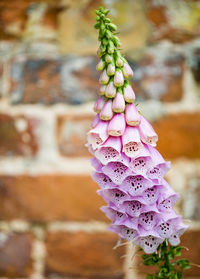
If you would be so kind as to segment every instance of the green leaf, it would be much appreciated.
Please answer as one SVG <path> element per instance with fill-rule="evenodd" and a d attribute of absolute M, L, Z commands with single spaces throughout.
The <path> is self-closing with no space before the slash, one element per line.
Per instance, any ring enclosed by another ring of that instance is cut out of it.
<path fill-rule="evenodd" d="M 177 264 L 180 268 L 185 269 L 189 269 L 190 267 L 190 262 L 189 261 L 185 259 L 181 259 L 181 260 L 176 261 Z"/>

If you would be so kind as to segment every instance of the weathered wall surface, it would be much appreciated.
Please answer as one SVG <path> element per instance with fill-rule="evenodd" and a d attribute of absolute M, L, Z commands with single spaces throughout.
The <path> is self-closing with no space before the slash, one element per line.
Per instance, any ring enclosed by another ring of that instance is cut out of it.
<path fill-rule="evenodd" d="M 94 17 L 94 9 L 100 5 L 101 1 L 88 0 L 82 1 L 42 1 L 20 0 L 10 1 L 0 0 L 0 193 L 0 278 L 61 278 L 94 279 L 143 278 L 144 270 L 137 261 L 137 257 L 132 260 L 133 249 L 129 247 L 113 250 L 117 237 L 106 230 L 107 221 L 98 208 L 104 203 L 96 194 L 97 187 L 90 178 L 91 167 L 88 160 L 90 156 L 84 145 L 87 131 L 93 118 L 92 105 L 97 96 L 98 88 L 98 74 L 95 69 L 96 64 L 97 34 L 93 29 Z M 140 109 L 153 124 L 159 136 L 158 148 L 165 158 L 172 161 L 172 169 L 166 177 L 173 188 L 181 194 L 181 199 L 177 207 L 186 219 L 190 219 L 190 228 L 183 238 L 182 244 L 190 249 L 183 254 L 195 263 L 200 263 L 200 84 L 200 1 L 128 0 L 103 0 L 104 5 L 111 9 L 111 14 L 115 22 L 120 25 L 121 39 L 126 56 L 134 70 L 133 84 Z M 186 273 L 188 277 L 200 277 L 200 268 L 194 267 Z"/>

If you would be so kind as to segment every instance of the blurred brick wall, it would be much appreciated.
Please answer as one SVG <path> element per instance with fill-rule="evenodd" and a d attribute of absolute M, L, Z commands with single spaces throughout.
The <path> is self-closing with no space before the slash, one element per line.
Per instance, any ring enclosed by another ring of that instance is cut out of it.
<path fill-rule="evenodd" d="M 0 0 L 0 9 L 0 150 L 0 278 L 77 278 L 114 279 L 123 278 L 130 279 L 143 278 L 145 271 L 137 261 L 137 257 L 132 260 L 133 249 L 130 247 L 112 250 L 118 238 L 106 230 L 106 219 L 99 209 L 103 202 L 95 193 L 97 188 L 90 177 L 91 168 L 88 161 L 89 155 L 84 145 L 87 132 L 93 117 L 92 106 L 98 92 L 98 74 L 95 69 L 96 62 L 97 34 L 93 29 L 94 17 L 94 9 L 100 5 L 100 1 L 89 0 L 83 1 L 42 1 L 20 0 L 10 1 Z M 200 5 L 198 1 L 109 0 L 104 0 L 104 5 L 111 9 L 111 14 L 115 22 L 120 25 L 121 38 L 125 55 L 136 72 L 133 80 L 139 106 L 145 115 L 153 124 L 159 136 L 158 148 L 165 158 L 172 161 L 172 169 L 166 177 L 176 191 L 180 192 L 182 197 L 177 209 L 190 221 L 190 228 L 183 238 L 182 244 L 190 249 L 183 254 L 195 263 L 200 264 L 200 81 Z M 200 277 L 200 268 L 194 267 L 187 272 L 187 278 Z"/>

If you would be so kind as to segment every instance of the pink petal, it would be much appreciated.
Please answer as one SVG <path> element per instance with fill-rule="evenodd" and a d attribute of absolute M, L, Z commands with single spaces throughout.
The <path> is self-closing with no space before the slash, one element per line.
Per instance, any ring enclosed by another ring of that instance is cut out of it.
<path fill-rule="evenodd" d="M 107 121 L 111 119 L 113 116 L 112 105 L 112 101 L 110 100 L 108 100 L 104 105 L 102 109 L 101 110 L 100 115 L 100 119 L 103 120 Z"/>
<path fill-rule="evenodd" d="M 87 139 L 89 144 L 91 144 L 93 149 L 95 149 L 99 147 L 105 142 L 108 137 L 107 131 L 108 125 L 108 123 L 109 122 L 100 120 L 97 125 L 93 129 L 88 132 Z"/>
<path fill-rule="evenodd" d="M 138 126 L 140 124 L 141 118 L 141 117 L 135 105 L 133 104 L 128 104 L 127 106 L 126 104 L 125 115 L 126 123 L 130 126 Z"/>
<path fill-rule="evenodd" d="M 135 94 L 131 86 L 131 84 L 130 86 L 129 84 L 125 86 L 124 91 L 124 98 L 127 103 L 133 103 L 135 99 Z"/>
<path fill-rule="evenodd" d="M 124 112 L 125 108 L 125 103 L 123 95 L 121 93 L 117 93 L 115 97 L 113 102 L 112 107 L 113 112 L 119 113 L 120 112 Z"/>
<path fill-rule="evenodd" d="M 112 136 L 119 136 L 123 135 L 125 128 L 125 124 L 126 126 L 125 122 L 124 115 L 123 113 L 118 113 L 113 116 L 113 117 L 110 121 L 109 125 L 108 126 L 108 134 Z"/>
<path fill-rule="evenodd" d="M 140 140 L 140 137 L 138 129 L 135 127 L 133 127 L 127 126 L 124 133 L 122 137 L 123 151 L 127 156 L 132 158 L 139 154 L 139 153 L 143 146 Z"/>
<path fill-rule="evenodd" d="M 109 82 L 109 83 L 106 87 L 105 92 L 105 96 L 109 98 L 114 98 L 116 94 L 116 87 L 114 85 L 113 81 Z"/>
<path fill-rule="evenodd" d="M 141 122 L 139 126 L 139 128 L 141 139 L 144 143 L 149 144 L 153 146 L 156 146 L 156 142 L 158 141 L 158 137 L 151 125 L 142 115 L 141 117 Z"/>
<path fill-rule="evenodd" d="M 124 66 L 122 72 L 123 70 L 124 77 L 129 79 L 130 78 L 133 76 L 133 72 L 131 68 L 128 63 L 124 63 Z"/>
<path fill-rule="evenodd" d="M 114 137 L 110 136 L 101 146 L 95 153 L 95 156 L 100 160 L 102 164 L 106 165 L 108 163 L 112 161 L 116 161 L 120 158 L 121 154 L 121 147 L 122 147 L 121 143 L 121 139 L 118 137 Z"/>
<path fill-rule="evenodd" d="M 114 85 L 117 87 L 121 87 L 124 83 L 124 77 L 121 70 L 117 69 L 119 70 L 116 70 L 114 78 Z"/>

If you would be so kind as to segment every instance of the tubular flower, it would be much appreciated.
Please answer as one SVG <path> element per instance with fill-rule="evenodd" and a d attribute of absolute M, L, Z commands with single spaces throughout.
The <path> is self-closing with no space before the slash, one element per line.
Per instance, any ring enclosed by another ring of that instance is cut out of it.
<path fill-rule="evenodd" d="M 111 79 L 105 90 L 105 96 L 108 98 L 102 107 L 103 102 L 100 98 L 95 106 L 95 111 L 98 113 L 92 123 L 92 128 L 88 133 L 87 139 L 90 152 L 95 155 L 92 164 L 95 170 L 91 176 L 99 186 L 98 194 L 104 199 L 107 205 L 101 208 L 111 222 L 110 230 L 118 234 L 120 238 L 132 241 L 135 245 L 139 245 L 147 254 L 155 252 L 160 244 L 167 239 L 171 245 L 178 245 L 180 241 L 180 237 L 188 227 L 182 223 L 182 218 L 173 209 L 174 204 L 179 197 L 163 177 L 170 168 L 170 163 L 165 161 L 161 155 L 155 148 L 158 137 L 151 125 L 138 111 L 134 103 L 135 95 L 132 88 L 127 79 L 132 76 L 132 70 L 119 53 L 119 42 L 113 34 L 108 22 L 107 27 L 109 32 L 100 33 L 100 37 L 102 44 L 105 37 L 112 43 L 107 43 L 102 54 L 106 65 L 100 78 L 100 84 L 107 84 L 110 79 L 105 69 L 108 69 L 108 64 L 114 61 L 115 65 L 111 70 L 115 71 L 113 80 Z M 121 71 L 120 66 L 124 68 Z"/>
<path fill-rule="evenodd" d="M 112 108 L 113 112 L 119 113 L 120 112 L 124 112 L 125 108 L 125 101 L 123 95 L 119 92 L 118 92 L 115 97 L 112 104 Z"/>
<path fill-rule="evenodd" d="M 112 101 L 110 100 L 108 100 L 104 105 L 100 113 L 100 119 L 105 120 L 109 120 L 111 119 L 113 115 L 112 106 Z"/>

